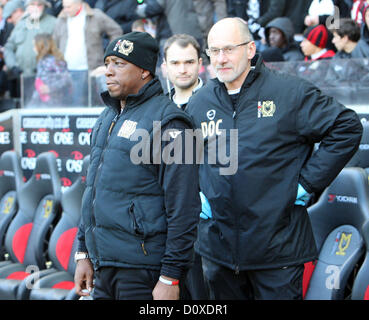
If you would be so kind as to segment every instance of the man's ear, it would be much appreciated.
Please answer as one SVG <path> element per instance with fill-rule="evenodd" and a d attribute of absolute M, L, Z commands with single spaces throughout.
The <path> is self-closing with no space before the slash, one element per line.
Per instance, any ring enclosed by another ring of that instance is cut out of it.
<path fill-rule="evenodd" d="M 150 75 L 150 71 L 146 70 L 143 69 L 142 72 L 142 80 L 144 80 Z"/>
<path fill-rule="evenodd" d="M 256 53 L 256 46 L 254 41 L 252 41 L 252 43 L 251 41 L 247 47 L 247 55 L 249 60 L 252 60 L 254 57 Z"/>

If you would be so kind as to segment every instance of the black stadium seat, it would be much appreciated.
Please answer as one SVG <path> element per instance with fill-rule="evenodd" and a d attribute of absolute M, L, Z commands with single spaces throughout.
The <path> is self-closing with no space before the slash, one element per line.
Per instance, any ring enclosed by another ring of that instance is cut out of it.
<path fill-rule="evenodd" d="M 19 208 L 6 233 L 5 242 L 5 246 L 12 263 L 4 266 L 0 268 L 0 299 L 16 299 L 17 289 L 22 280 L 33 271 L 46 268 L 47 256 L 47 243 L 50 232 L 50 229 L 57 220 L 61 212 L 60 200 L 61 196 L 61 186 L 55 156 L 51 152 L 40 153 L 36 160 L 36 166 L 31 177 L 23 186 L 19 191 L 18 199 L 19 201 Z"/>
<path fill-rule="evenodd" d="M 1 155 L 0 162 L 0 261 L 4 260 L 6 252 L 5 247 L 5 233 L 18 208 L 18 200 L 17 196 L 20 188 L 23 184 L 23 175 L 20 163 L 20 159 L 17 153 L 13 151 L 6 151 Z M 4 265 L 4 261 L 0 266 Z"/>
<path fill-rule="evenodd" d="M 369 221 L 367 221 L 362 228 L 362 232 L 366 248 L 365 258 L 355 278 L 355 279 L 352 291 L 352 295 L 351 300 L 369 300 Z"/>
<path fill-rule="evenodd" d="M 305 300 L 339 300 L 344 298 L 347 281 L 359 260 L 363 257 L 364 250 L 364 243 L 362 233 L 362 228 L 365 222 L 369 220 L 369 198 L 368 177 L 364 169 L 360 168 L 345 168 L 322 194 L 318 201 L 308 209 L 311 222 L 317 247 L 319 251 L 319 258 L 314 264 L 310 264 L 312 273 L 310 281 L 308 271 L 304 276 L 304 290 L 306 290 Z"/>
<path fill-rule="evenodd" d="M 62 215 L 50 237 L 48 252 L 53 268 L 42 271 L 38 274 L 34 273 L 23 281 L 18 290 L 17 299 L 22 300 L 28 299 L 35 300 L 57 300 L 77 298 L 75 293 L 73 280 L 75 268 L 74 255 L 77 249 L 77 239 L 76 237 L 81 215 L 81 206 L 83 193 L 85 189 L 86 174 L 89 163 L 89 156 L 85 156 L 81 173 L 78 179 L 63 193 L 61 201 L 63 211 Z M 33 283 L 32 291 L 26 284 Z"/>

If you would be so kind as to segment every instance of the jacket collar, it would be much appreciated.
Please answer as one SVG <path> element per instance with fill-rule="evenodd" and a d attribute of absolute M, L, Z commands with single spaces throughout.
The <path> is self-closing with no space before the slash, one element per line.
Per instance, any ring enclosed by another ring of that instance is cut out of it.
<path fill-rule="evenodd" d="M 140 105 L 149 99 L 159 94 L 163 93 L 163 91 L 159 79 L 155 76 L 152 80 L 144 85 L 137 94 L 128 95 L 126 99 L 126 104 L 125 108 L 130 109 Z M 113 109 L 117 112 L 120 113 L 121 108 L 120 104 L 120 100 L 111 97 L 108 91 L 103 91 L 101 95 L 103 102 L 109 107 Z"/>

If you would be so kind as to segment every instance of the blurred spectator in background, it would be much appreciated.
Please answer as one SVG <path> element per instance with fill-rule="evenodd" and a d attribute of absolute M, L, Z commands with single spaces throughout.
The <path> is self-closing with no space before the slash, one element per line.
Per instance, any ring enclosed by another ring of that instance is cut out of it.
<path fill-rule="evenodd" d="M 304 34 L 304 38 L 300 45 L 303 52 L 305 56 L 305 61 L 313 61 L 323 59 L 327 59 L 332 58 L 335 54 L 335 52 L 327 49 L 327 45 L 329 37 L 328 36 L 328 31 L 324 25 L 317 25 L 319 26 L 314 26 L 307 28 Z"/>
<path fill-rule="evenodd" d="M 351 1 L 354 4 L 352 4 L 351 13 L 351 18 L 355 21 L 360 25 L 365 22 L 365 16 L 364 12 L 366 7 L 369 5 L 369 1 L 367 0 L 352 0 Z M 349 0 L 345 0 L 348 1 L 350 1 L 351 0 Z"/>
<path fill-rule="evenodd" d="M 335 12 L 333 0 L 313 0 L 308 10 L 308 15 L 305 17 L 304 22 L 307 27 L 319 25 L 319 16 L 329 16 L 334 15 Z"/>
<path fill-rule="evenodd" d="M 283 60 L 288 61 L 292 61 L 303 60 L 304 56 L 301 51 L 298 45 L 294 39 L 294 27 L 291 20 L 287 17 L 279 17 L 274 19 L 268 23 L 265 29 L 265 34 L 267 43 L 269 47 L 275 47 L 280 49 L 282 54 Z"/>
<path fill-rule="evenodd" d="M 194 7 L 197 14 L 198 19 L 201 30 L 202 31 L 203 39 L 202 41 L 203 47 L 206 46 L 207 36 L 210 29 L 215 22 L 226 17 L 227 17 L 227 11 L 226 0 L 193 0 Z"/>
<path fill-rule="evenodd" d="M 145 19 L 139 19 L 135 20 L 132 24 L 131 31 L 145 32 Z"/>
<path fill-rule="evenodd" d="M 305 18 L 304 22 L 306 26 L 313 26 L 323 24 L 328 28 L 334 27 L 338 28 L 341 19 L 346 18 L 350 18 L 350 12 L 353 4 L 353 0 L 325 0 L 320 2 L 314 0 L 309 9 L 309 14 Z"/>
<path fill-rule="evenodd" d="M 0 46 L 4 46 L 14 27 L 24 14 L 25 9 L 23 0 L 11 0 L 6 3 L 3 9 L 3 14 L 2 16 L 4 21 L 4 25 L 0 33 Z"/>
<path fill-rule="evenodd" d="M 3 54 L 3 43 L 0 43 L 0 98 L 2 98 L 7 90 L 7 82 L 6 75 L 3 69 L 5 64 Z M 5 27 L 6 22 L 4 18 L 3 17 L 3 6 L 4 5 L 0 4 L 0 37 L 1 39 L 1 35 Z M 4 78 L 5 75 L 5 80 Z"/>
<path fill-rule="evenodd" d="M 355 49 L 355 53 L 356 53 L 362 57 L 364 57 L 368 58 L 369 56 L 369 5 L 366 5 L 363 10 L 363 14 L 364 20 L 361 26 L 361 37 L 356 48 Z"/>
<path fill-rule="evenodd" d="M 62 0 L 49 0 L 49 1 L 51 5 L 50 7 L 46 9 L 46 11 L 47 13 L 52 15 L 56 17 L 57 17 L 60 12 L 61 12 L 62 8 Z"/>
<path fill-rule="evenodd" d="M 122 35 L 122 30 L 118 23 L 100 10 L 91 8 L 89 5 L 81 0 L 63 0 L 63 10 L 58 17 L 55 29 L 53 35 L 58 47 L 63 54 L 71 74 L 73 85 L 72 104 L 75 106 L 86 106 L 88 103 L 88 70 L 93 70 L 101 65 L 104 56 L 103 39 L 105 33 L 110 40 L 112 40 Z"/>
<path fill-rule="evenodd" d="M 146 32 L 149 33 L 154 39 L 156 36 L 156 28 L 153 22 L 149 19 L 138 19 L 133 22 L 131 30 L 132 31 Z"/>
<path fill-rule="evenodd" d="M 127 33 L 131 32 L 132 24 L 134 20 L 131 17 L 132 12 L 134 12 L 137 6 L 137 0 L 97 0 L 96 5 L 95 3 L 95 8 L 99 9 L 116 21 L 119 24 L 123 31 L 123 33 Z"/>
<path fill-rule="evenodd" d="M 27 107 L 50 107 L 67 106 L 69 102 L 68 99 L 70 97 L 71 81 L 67 66 L 62 53 L 58 49 L 51 35 L 46 33 L 35 35 L 34 44 L 34 49 L 37 55 L 37 72 L 35 82 L 35 89 L 30 103 Z"/>
<path fill-rule="evenodd" d="M 87 0 L 85 1 L 91 8 L 95 8 L 97 0 Z"/>
<path fill-rule="evenodd" d="M 283 16 L 286 16 L 290 18 L 294 26 L 294 27 L 296 34 L 302 34 L 305 28 L 304 21 L 305 16 L 308 14 L 308 10 L 312 0 L 298 0 L 298 5 L 296 5 L 296 0 L 286 0 L 286 5 L 285 10 Z"/>
<path fill-rule="evenodd" d="M 227 3 L 228 16 L 233 17 L 239 17 L 243 19 L 248 22 L 248 26 L 252 34 L 256 44 L 257 50 L 261 51 L 266 48 L 266 41 L 264 31 L 265 26 L 273 19 L 284 15 L 287 0 L 248 0 L 243 2 L 236 0 L 228 0 Z"/>
<path fill-rule="evenodd" d="M 16 89 L 17 81 L 13 79 L 14 80 L 9 80 L 7 76 L 7 69 L 5 65 L 4 54 L 4 46 L 6 42 L 18 21 L 22 18 L 25 9 L 24 6 L 24 2 L 21 0 L 12 0 L 7 2 L 4 6 L 2 16 L 2 25 L 0 33 L 0 92 L 0 96 L 3 96 L 11 87 L 13 91 Z"/>
<path fill-rule="evenodd" d="M 178 34 L 183 33 L 192 35 L 200 44 L 202 47 L 202 35 L 197 16 L 193 5 L 192 0 L 146 0 L 144 3 L 137 6 L 135 19 L 144 18 L 153 18 L 156 25 L 156 38 L 158 41 L 160 49 L 160 55 L 158 61 L 158 66 L 160 66 L 163 60 L 163 48 L 166 40 L 174 34 Z"/>
<path fill-rule="evenodd" d="M 360 28 L 358 24 L 354 20 L 350 19 L 340 19 L 339 29 L 331 29 L 333 34 L 333 38 L 332 42 L 337 49 L 337 54 L 333 57 L 336 59 L 360 58 L 362 57 L 359 52 L 359 50 L 355 50 L 360 39 Z"/>
<path fill-rule="evenodd" d="M 247 21 L 248 17 L 246 12 L 247 6 L 247 2 L 249 1 L 233 0 L 226 0 L 227 14 L 230 17 L 239 17 L 246 21 Z"/>
<path fill-rule="evenodd" d="M 11 80 L 17 80 L 17 84 L 15 88 L 10 90 L 11 97 L 20 97 L 20 75 L 21 73 L 26 77 L 30 77 L 35 75 L 37 62 L 35 53 L 33 49 L 33 40 L 35 36 L 40 33 L 52 33 L 54 29 L 56 18 L 50 15 L 45 13 L 45 8 L 50 7 L 50 3 L 45 0 L 25 0 L 26 12 L 16 24 L 4 47 L 4 54 L 5 62 L 8 72 L 8 78 Z"/>

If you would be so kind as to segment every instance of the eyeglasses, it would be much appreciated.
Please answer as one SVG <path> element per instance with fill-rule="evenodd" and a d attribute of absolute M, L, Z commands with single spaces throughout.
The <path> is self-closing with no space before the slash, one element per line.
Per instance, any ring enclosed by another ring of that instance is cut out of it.
<path fill-rule="evenodd" d="M 215 57 L 219 55 L 220 51 L 221 51 L 226 55 L 231 55 L 238 47 L 249 44 L 251 41 L 251 40 L 247 42 L 246 42 L 236 45 L 231 45 L 221 48 L 210 48 L 206 49 L 206 54 L 210 57 Z"/>

